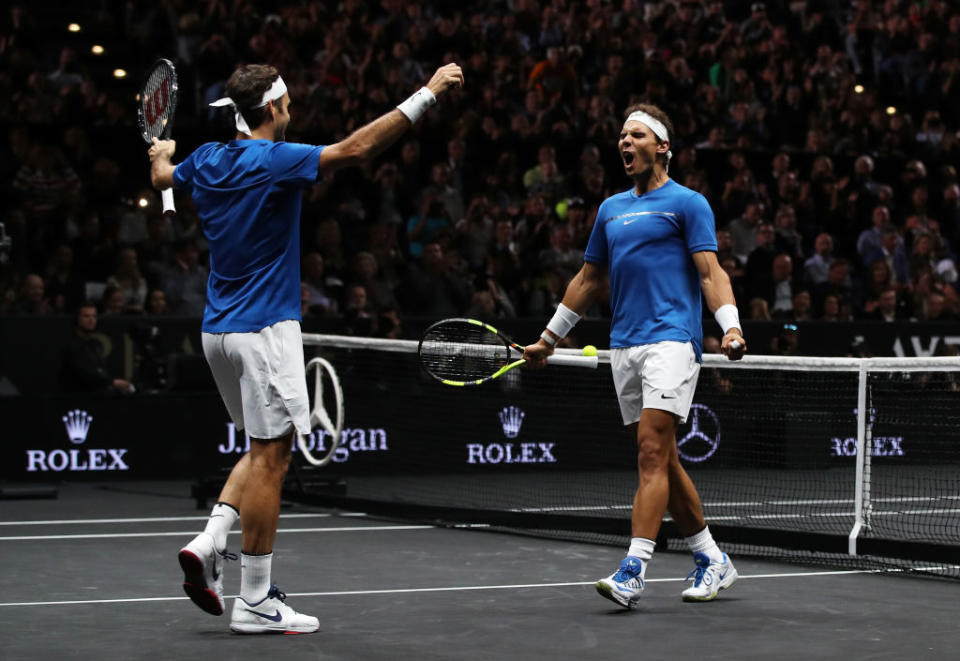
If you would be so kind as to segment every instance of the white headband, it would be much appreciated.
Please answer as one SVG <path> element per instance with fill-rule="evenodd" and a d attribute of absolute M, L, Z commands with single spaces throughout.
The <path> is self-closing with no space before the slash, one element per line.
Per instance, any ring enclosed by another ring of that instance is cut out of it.
<path fill-rule="evenodd" d="M 254 109 L 266 106 L 270 102 L 282 98 L 287 91 L 286 86 L 282 78 L 278 76 L 269 89 L 264 92 L 261 102 L 253 107 Z M 209 104 L 212 107 L 232 106 L 234 110 L 236 128 L 240 132 L 251 136 L 251 130 L 241 114 L 232 98 L 228 97 L 223 97 Z"/>
<path fill-rule="evenodd" d="M 640 111 L 635 111 L 629 115 L 625 122 L 624 128 L 627 122 L 638 121 L 649 127 L 661 142 L 665 141 L 669 142 L 669 137 L 668 132 L 664 124 L 646 112 Z M 670 159 L 672 158 L 672 153 L 669 149 L 666 153 L 666 168 L 668 168 Z"/>

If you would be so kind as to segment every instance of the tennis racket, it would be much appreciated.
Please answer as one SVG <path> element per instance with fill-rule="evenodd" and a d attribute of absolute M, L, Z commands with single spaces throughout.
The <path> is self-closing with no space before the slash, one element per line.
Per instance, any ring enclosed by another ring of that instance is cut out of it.
<path fill-rule="evenodd" d="M 318 459 L 312 453 L 302 435 L 297 435 L 298 445 L 303 455 L 311 465 L 321 467 L 327 465 L 332 459 L 340 443 L 344 417 L 344 406 L 342 389 L 336 371 L 330 362 L 317 356 L 307 363 L 305 370 L 307 374 L 314 369 L 314 400 L 310 416 L 311 429 L 321 426 L 330 436 L 330 446 L 325 455 Z M 329 395 L 325 401 L 324 376 L 329 384 L 326 391 Z M 328 403 L 335 418 L 331 419 L 327 407 Z"/>
<path fill-rule="evenodd" d="M 525 360 L 521 358 L 524 348 L 492 326 L 477 320 L 462 318 L 452 318 L 435 322 L 424 332 L 420 340 L 418 350 L 421 365 L 431 376 L 447 386 L 476 386 L 498 378 L 510 371 L 525 364 Z M 547 363 L 554 365 L 596 368 L 598 364 L 598 357 L 562 355 L 554 354 L 547 358 Z"/>
<path fill-rule="evenodd" d="M 172 62 L 166 59 L 159 59 L 147 77 L 138 98 L 138 124 L 141 135 L 148 145 L 152 145 L 152 138 L 164 140 L 170 139 L 178 95 L 178 87 L 176 71 Z M 175 214 L 174 198 L 172 189 L 166 189 L 161 192 L 164 214 Z"/>

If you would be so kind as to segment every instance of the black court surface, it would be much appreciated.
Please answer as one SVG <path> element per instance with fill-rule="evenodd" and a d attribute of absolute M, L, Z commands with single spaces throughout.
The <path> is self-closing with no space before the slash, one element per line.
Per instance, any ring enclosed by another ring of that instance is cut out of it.
<path fill-rule="evenodd" d="M 294 608 L 319 617 L 322 629 L 316 634 L 296 636 L 242 636 L 229 633 L 229 613 L 217 618 L 200 611 L 182 594 L 176 551 L 203 527 L 206 513 L 196 510 L 187 482 L 133 482 L 107 485 L 65 484 L 56 500 L 2 501 L 0 520 L 0 659 L 320 659 L 935 659 L 954 658 L 960 643 L 960 585 L 956 582 L 892 573 L 842 571 L 734 557 L 741 579 L 712 604 L 685 604 L 679 596 L 692 563 L 687 554 L 658 552 L 650 566 L 641 607 L 627 612 L 598 596 L 592 583 L 617 568 L 624 549 L 464 529 L 439 528 L 373 518 L 360 513 L 324 511 L 296 505 L 283 508 L 272 575 Z M 232 598 L 239 588 L 239 563 L 227 563 L 225 593 Z M 239 532 L 230 535 L 231 550 L 239 551 Z"/>

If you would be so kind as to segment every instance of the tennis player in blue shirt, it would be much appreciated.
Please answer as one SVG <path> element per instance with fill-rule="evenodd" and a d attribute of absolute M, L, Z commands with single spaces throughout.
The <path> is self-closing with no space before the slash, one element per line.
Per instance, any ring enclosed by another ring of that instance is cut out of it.
<path fill-rule="evenodd" d="M 272 551 L 277 528 L 281 489 L 290 460 L 294 435 L 311 433 L 301 333 L 299 229 L 302 191 L 323 175 L 344 167 L 366 163 L 399 138 L 446 90 L 463 85 L 462 69 L 454 63 L 440 67 L 428 83 L 399 106 L 335 144 L 324 147 L 284 142 L 291 98 L 276 68 L 264 65 L 239 66 L 226 83 L 227 96 L 211 105 L 232 107 L 237 130 L 234 141 L 203 144 L 176 167 L 171 163 L 176 143 L 156 140 L 149 150 L 152 184 L 159 189 L 174 187 L 191 193 L 210 249 L 210 268 L 201 344 L 232 422 L 251 437 L 250 451 L 236 463 L 209 518 L 206 529 L 179 552 L 186 594 L 202 609 L 217 616 L 223 613 L 222 560 L 237 557 L 226 550 L 227 533 L 240 515 L 242 524 L 240 597 L 235 601 L 229 628 L 238 633 L 308 633 L 318 630 L 318 618 L 296 612 L 284 603 L 285 595 L 271 583 Z"/>
<path fill-rule="evenodd" d="M 644 587 L 644 578 L 664 512 L 668 509 L 695 556 L 694 583 L 681 594 L 684 601 L 711 601 L 738 578 L 731 560 L 717 547 L 706 525 L 698 492 L 678 459 L 676 428 L 689 414 L 699 372 L 702 349 L 701 291 L 724 332 L 720 350 L 731 359 L 740 359 L 746 350 L 730 281 L 718 262 L 714 217 L 706 198 L 668 178 L 672 125 L 666 114 L 654 105 L 641 104 L 630 107 L 617 145 L 627 174 L 634 182 L 634 188 L 607 198 L 600 206 L 581 269 L 569 284 L 561 304 L 537 342 L 526 347 L 524 357 L 535 367 L 540 367 L 595 299 L 609 273 L 612 318 L 610 339 L 612 372 L 624 424 L 633 428 L 638 448 L 639 483 L 632 506 L 632 542 L 619 570 L 595 584 L 601 595 L 628 609 L 637 604 Z"/>

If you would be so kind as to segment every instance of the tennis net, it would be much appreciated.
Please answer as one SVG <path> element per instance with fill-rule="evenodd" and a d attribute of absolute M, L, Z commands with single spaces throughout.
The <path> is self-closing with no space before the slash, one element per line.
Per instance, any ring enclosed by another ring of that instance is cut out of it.
<path fill-rule="evenodd" d="M 732 552 L 859 567 L 897 567 L 960 578 L 960 358 L 844 359 L 749 356 L 739 362 L 706 354 L 691 415 L 678 432 L 678 447 L 684 464 L 700 493 L 711 532 Z M 419 369 L 415 342 L 304 334 L 307 357 L 322 355 L 336 367 L 345 392 L 346 420 L 342 443 L 330 467 L 308 472 L 286 496 L 308 502 L 444 524 L 491 527 L 617 545 L 628 543 L 631 502 L 636 485 L 635 443 L 622 425 L 611 378 L 608 351 L 601 351 L 599 370 L 553 367 L 537 371 L 516 370 L 481 388 L 452 388 L 439 384 Z M 657 547 L 686 549 L 668 514 Z M 307 442 L 321 452 L 328 441 L 320 430 Z"/>

